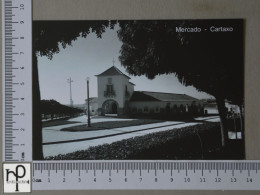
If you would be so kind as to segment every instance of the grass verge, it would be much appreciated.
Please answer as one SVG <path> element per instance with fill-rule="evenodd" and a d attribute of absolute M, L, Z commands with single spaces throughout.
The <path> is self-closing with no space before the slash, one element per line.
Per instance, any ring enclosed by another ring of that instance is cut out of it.
<path fill-rule="evenodd" d="M 70 124 L 78 123 L 80 122 L 71 121 L 67 121 L 63 119 L 56 119 L 58 120 L 48 121 L 42 122 L 42 127 L 45 127 L 56 126 Z"/>
<path fill-rule="evenodd" d="M 113 121 L 99 122 L 91 124 L 91 128 L 86 125 L 72 126 L 74 127 L 64 128 L 60 130 L 62 131 L 87 131 L 102 130 L 107 129 L 120 128 L 125 127 L 142 125 L 151 124 L 155 123 L 164 122 L 163 120 L 145 119 L 139 119 L 135 120 L 119 121 Z"/>

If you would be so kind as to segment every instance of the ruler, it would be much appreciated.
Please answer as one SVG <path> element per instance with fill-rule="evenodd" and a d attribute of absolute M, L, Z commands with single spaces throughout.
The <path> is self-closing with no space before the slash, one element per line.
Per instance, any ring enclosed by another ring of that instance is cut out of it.
<path fill-rule="evenodd" d="M 31 0 L 2 0 L 2 70 L 2 88 L 3 122 L 2 126 L 3 132 L 3 161 L 32 161 L 32 78 L 32 74 L 31 76 L 32 68 L 32 21 Z"/>
<path fill-rule="evenodd" d="M 33 176 L 32 180 L 33 184 L 33 190 L 40 190 L 93 189 L 193 189 L 216 190 L 260 190 L 260 161 L 69 161 L 65 162 L 61 161 L 35 161 L 33 164 Z"/>

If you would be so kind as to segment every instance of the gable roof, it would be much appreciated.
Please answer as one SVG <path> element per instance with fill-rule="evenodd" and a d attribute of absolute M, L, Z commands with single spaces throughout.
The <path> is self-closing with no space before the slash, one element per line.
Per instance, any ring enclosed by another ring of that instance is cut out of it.
<path fill-rule="evenodd" d="M 131 78 L 123 73 L 117 68 L 114 66 L 111 67 L 105 71 L 98 75 L 95 76 L 109 76 L 118 75 L 122 75 L 130 79 L 131 79 Z"/>
<path fill-rule="evenodd" d="M 195 98 L 187 95 L 185 94 L 177 94 L 171 93 L 155 92 L 139 91 L 135 91 L 132 96 L 130 100 L 131 101 L 197 101 L 199 100 Z"/>
<path fill-rule="evenodd" d="M 134 91 L 132 97 L 131 95 L 130 101 L 160 101 L 160 100 L 144 93 L 140 91 Z"/>

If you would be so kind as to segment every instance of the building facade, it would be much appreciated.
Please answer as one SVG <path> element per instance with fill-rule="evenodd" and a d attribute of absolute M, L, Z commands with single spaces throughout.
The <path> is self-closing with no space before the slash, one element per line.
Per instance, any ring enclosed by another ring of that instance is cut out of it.
<path fill-rule="evenodd" d="M 219 114 L 218 109 L 218 107 L 215 99 L 205 99 L 207 100 L 203 100 L 204 110 L 204 115 L 217 115 Z M 229 114 L 233 113 L 234 114 L 240 114 L 240 111 L 239 106 L 233 104 L 229 101 L 225 100 L 226 113 L 227 112 Z"/>
<path fill-rule="evenodd" d="M 115 114 L 121 115 L 126 114 L 151 114 L 170 113 L 174 114 L 181 113 L 188 113 L 192 114 L 199 113 L 203 113 L 203 103 L 199 100 L 185 94 L 162 93 L 160 92 L 134 91 L 134 84 L 129 81 L 130 77 L 122 73 L 119 69 L 113 66 L 97 76 L 98 90 L 98 99 L 97 97 L 98 110 L 97 108 L 98 115 Z"/>
<path fill-rule="evenodd" d="M 185 94 L 164 93 L 160 92 L 137 91 L 135 91 L 132 96 L 129 102 L 130 113 L 135 114 L 173 114 L 171 115 L 178 114 L 187 114 L 194 115 L 203 113 L 203 105 L 201 101 Z"/>
<path fill-rule="evenodd" d="M 129 81 L 130 79 L 131 78 L 124 74 L 118 69 L 114 66 L 113 66 L 102 73 L 98 75 L 96 75 L 97 77 L 98 95 L 98 114 L 100 115 L 111 114 L 123 114 L 127 112 L 127 105 L 126 105 L 132 95 L 134 91 L 134 84 Z"/>

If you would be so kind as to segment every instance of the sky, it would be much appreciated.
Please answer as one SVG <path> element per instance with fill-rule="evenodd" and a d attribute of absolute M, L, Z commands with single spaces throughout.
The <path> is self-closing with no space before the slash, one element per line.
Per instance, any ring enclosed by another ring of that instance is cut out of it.
<path fill-rule="evenodd" d="M 87 36 L 87 38 L 79 38 L 71 44 L 73 46 L 67 46 L 64 50 L 61 46 L 59 54 L 54 54 L 52 60 L 50 60 L 46 57 L 38 57 L 39 78 L 41 97 L 41 99 L 53 99 L 63 104 L 70 104 L 70 89 L 67 79 L 71 78 L 73 80 L 72 85 L 72 97 L 74 104 L 84 104 L 87 97 L 87 89 L 86 78 L 90 77 L 90 97 L 97 97 L 97 77 L 95 76 L 103 72 L 112 66 L 114 57 L 114 65 L 124 73 L 131 77 L 131 82 L 135 84 L 135 91 L 149 91 L 173 93 L 186 94 L 199 99 L 206 98 L 211 98 L 212 96 L 202 92 L 198 92 L 194 87 L 190 86 L 186 87 L 181 84 L 175 76 L 174 74 L 156 76 L 155 79 L 151 80 L 144 76 L 133 76 L 128 74 L 120 63 L 118 59 L 120 55 L 120 49 L 122 44 L 119 40 L 116 32 L 118 28 L 114 30 L 107 29 L 103 34 L 101 39 L 96 37 L 96 34 L 92 33 Z"/>

